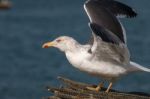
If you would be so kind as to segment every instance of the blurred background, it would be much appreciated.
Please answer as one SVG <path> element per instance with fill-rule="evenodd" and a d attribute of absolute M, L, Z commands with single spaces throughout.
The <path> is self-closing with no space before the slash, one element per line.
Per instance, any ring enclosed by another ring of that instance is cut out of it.
<path fill-rule="evenodd" d="M 12 0 L 13 5 L 11 9 L 7 10 L 0 10 L 0 99 L 40 99 L 44 96 L 48 96 L 49 94 L 45 88 L 48 85 L 53 85 L 58 86 L 57 76 L 64 76 L 69 78 L 75 80 L 88 83 L 97 84 L 100 80 L 89 75 L 85 73 L 79 71 L 70 65 L 66 58 L 64 54 L 58 50 L 54 48 L 50 49 L 42 49 L 41 47 L 44 42 L 50 41 L 61 35 L 67 35 L 73 37 L 82 43 L 86 42 L 89 38 L 90 30 L 87 24 L 88 23 L 88 19 L 83 9 L 83 4 L 86 0 Z M 137 62 L 146 67 L 150 68 L 150 16 L 150 0 L 123 0 L 121 1 L 133 7 L 138 13 L 137 18 L 131 19 L 122 19 L 122 20 L 127 32 L 128 46 L 130 50 L 131 54 L 131 59 Z M 118 81 L 113 87 L 115 89 L 125 91 L 140 91 L 150 93 L 150 73 L 137 73 L 132 75 L 129 75 Z"/>

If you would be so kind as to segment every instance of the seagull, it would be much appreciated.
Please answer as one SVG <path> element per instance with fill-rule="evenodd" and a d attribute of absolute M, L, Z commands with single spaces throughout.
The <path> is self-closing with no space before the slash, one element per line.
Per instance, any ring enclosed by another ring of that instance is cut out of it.
<path fill-rule="evenodd" d="M 89 21 L 89 26 L 92 32 L 91 34 L 91 38 L 88 43 L 84 44 L 86 45 L 81 44 L 77 41 L 71 37 L 67 36 L 61 36 L 50 42 L 48 42 L 44 43 L 42 47 L 45 48 L 53 47 L 57 48 L 61 51 L 64 52 L 68 60 L 73 66 L 81 71 L 86 72 L 96 77 L 104 79 L 110 82 L 110 83 L 106 91 L 107 93 L 111 89 L 114 82 L 125 75 L 135 72 L 150 72 L 150 69 L 144 67 L 134 62 L 130 61 L 130 54 L 127 46 L 126 37 L 126 33 L 124 28 L 119 19 L 124 17 L 129 18 L 135 17 L 137 14 L 134 9 L 124 4 L 114 0 L 87 0 L 84 4 L 84 8 L 89 18 L 90 22 Z M 86 88 L 88 89 L 98 91 L 102 88 L 102 83 L 100 83 L 96 88 L 88 87 Z"/>

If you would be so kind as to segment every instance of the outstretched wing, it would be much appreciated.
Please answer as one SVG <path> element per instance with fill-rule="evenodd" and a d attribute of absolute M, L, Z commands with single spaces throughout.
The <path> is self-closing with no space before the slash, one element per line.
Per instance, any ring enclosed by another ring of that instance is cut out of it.
<path fill-rule="evenodd" d="M 90 1 L 88 3 L 87 1 L 84 5 L 85 10 L 89 18 L 91 23 L 94 23 L 101 26 L 106 28 L 111 31 L 120 38 L 121 41 L 125 43 L 125 41 L 122 28 L 119 22 L 115 16 L 108 10 L 104 7 L 100 5 L 95 2 L 91 1 L 93 2 Z"/>
<path fill-rule="evenodd" d="M 108 29 L 109 30 L 113 33 L 124 43 L 126 43 L 126 34 L 124 28 L 117 18 L 116 17 L 115 15 L 123 15 L 127 17 L 131 17 L 136 16 L 136 13 L 129 7 L 128 6 L 113 0 L 89 0 L 84 4 L 84 8 L 89 18 L 91 23 L 94 23 Z"/>
<path fill-rule="evenodd" d="M 137 15 L 137 14 L 134 9 L 133 9 L 127 5 L 114 0 L 89 0 L 86 2 L 92 2 L 96 3 L 100 6 L 102 6 L 106 8 L 111 11 L 114 15 L 119 17 L 122 16 L 120 17 L 125 17 L 130 18 L 138 16 Z"/>

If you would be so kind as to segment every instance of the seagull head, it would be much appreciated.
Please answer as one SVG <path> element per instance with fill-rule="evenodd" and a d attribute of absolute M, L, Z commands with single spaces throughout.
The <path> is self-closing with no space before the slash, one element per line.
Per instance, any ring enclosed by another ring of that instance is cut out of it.
<path fill-rule="evenodd" d="M 62 36 L 60 37 L 59 37 L 54 40 L 50 42 L 44 43 L 42 47 L 42 48 L 46 48 L 53 47 L 57 48 L 64 52 L 69 51 L 74 49 L 76 44 L 77 44 L 77 40 L 76 42 L 72 37 L 66 36 Z"/>

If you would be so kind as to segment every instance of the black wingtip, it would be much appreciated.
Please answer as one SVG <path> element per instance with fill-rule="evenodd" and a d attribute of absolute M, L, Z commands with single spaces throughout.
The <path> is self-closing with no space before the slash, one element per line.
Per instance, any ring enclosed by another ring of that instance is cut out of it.
<path fill-rule="evenodd" d="M 123 13 L 123 11 L 120 13 L 115 13 L 113 14 L 119 18 L 135 18 L 138 14 L 133 10 L 127 12 L 127 9 L 126 12 Z"/>
<path fill-rule="evenodd" d="M 91 4 L 94 4 L 96 6 L 101 6 L 106 8 L 107 9 L 116 16 L 118 17 L 122 16 L 120 17 L 132 18 L 136 17 L 138 15 L 136 11 L 129 6 L 120 2 L 113 0 L 87 0 L 84 5 L 87 6 Z"/>
<path fill-rule="evenodd" d="M 115 16 L 121 15 L 125 15 L 125 17 L 129 18 L 133 18 L 137 16 L 137 13 L 134 9 L 127 5 L 119 2 L 118 1 L 114 1 L 113 3 L 113 7 L 115 8 L 110 8 L 110 11 L 111 9 L 113 13 L 117 15 Z"/>

